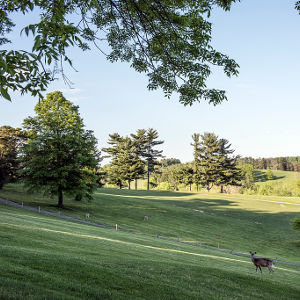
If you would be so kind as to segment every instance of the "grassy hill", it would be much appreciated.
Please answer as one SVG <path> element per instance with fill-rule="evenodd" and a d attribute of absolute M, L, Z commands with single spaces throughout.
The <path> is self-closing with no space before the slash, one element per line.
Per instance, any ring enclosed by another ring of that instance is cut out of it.
<path fill-rule="evenodd" d="M 251 250 L 257 251 L 259 254 L 273 257 L 277 257 L 281 260 L 292 261 L 300 264 L 300 234 L 291 228 L 289 221 L 300 213 L 300 198 L 269 196 L 183 193 L 152 191 L 144 191 L 105 189 L 99 189 L 95 195 L 95 199 L 91 202 L 77 202 L 67 198 L 64 205 L 68 208 L 61 213 L 74 217 L 84 219 L 87 211 L 90 215 L 90 221 L 111 226 L 118 224 L 119 228 L 150 236 L 160 236 L 192 242 L 215 247 L 219 244 L 220 248 L 247 253 Z M 8 185 L 0 193 L 0 197 L 37 207 L 40 206 L 44 209 L 59 212 L 55 205 L 57 201 L 42 197 L 38 194 L 32 195 L 26 194 L 20 185 Z M 142 220 L 145 215 L 149 217 L 148 221 Z"/>
<path fill-rule="evenodd" d="M 195 247 L 164 241 L 145 234 L 134 234 L 89 226 L 6 206 L 0 204 L 0 299 L 299 299 L 300 290 L 299 286 L 300 270 L 289 266 L 276 265 L 275 274 L 269 275 L 265 269 L 263 274 L 255 273 L 255 269 L 249 259 L 222 254 Z M 120 206 L 118 210 L 128 212 L 125 205 L 121 205 L 121 200 L 129 203 L 130 193 L 118 197 L 118 191 L 107 191 L 112 202 L 117 199 Z M 150 202 L 147 207 L 153 211 L 155 199 L 133 198 L 131 209 L 147 210 L 140 202 Z M 174 195 L 163 194 L 155 196 L 167 206 L 174 207 Z M 101 198 L 105 196 L 103 191 L 98 194 L 96 202 L 100 204 Z M 178 222 L 185 222 L 177 214 L 173 219 L 179 218 Z M 121 219 L 121 215 L 116 213 L 115 218 Z M 111 210 L 116 212 L 116 202 Z M 150 226 L 151 218 L 148 223 L 142 226 Z M 162 200 L 163 197 L 172 198 Z"/>
<path fill-rule="evenodd" d="M 267 179 L 267 170 L 255 170 L 254 176 L 255 178 L 255 187 L 253 192 L 257 194 L 264 195 L 268 195 L 291 196 L 300 196 L 300 190 L 299 186 L 300 180 L 300 172 L 283 171 L 277 170 L 272 170 L 273 175 L 273 179 Z"/>

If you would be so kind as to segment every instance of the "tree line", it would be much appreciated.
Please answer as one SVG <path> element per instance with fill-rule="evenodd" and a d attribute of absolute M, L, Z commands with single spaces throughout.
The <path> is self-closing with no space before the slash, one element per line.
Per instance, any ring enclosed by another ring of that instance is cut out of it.
<path fill-rule="evenodd" d="M 158 132 L 154 128 L 140 129 L 128 136 L 122 136 L 117 133 L 109 134 L 108 147 L 101 149 L 106 156 L 102 157 L 97 145 L 97 140 L 92 131 L 86 130 L 77 106 L 65 99 L 62 93 L 58 91 L 49 94 L 35 106 L 35 115 L 24 120 L 22 129 L 5 126 L 0 127 L 0 190 L 5 183 L 22 182 L 29 191 L 42 191 L 46 194 L 57 197 L 59 207 L 63 207 L 63 201 L 64 195 L 72 196 L 76 200 L 91 199 L 94 190 L 105 183 L 115 184 L 121 188 L 126 184 L 130 190 L 133 181 L 136 189 L 138 179 L 147 179 L 147 190 L 154 186 L 165 181 L 176 190 L 178 184 L 184 184 L 190 187 L 194 183 L 198 187 L 205 187 L 208 191 L 215 185 L 220 186 L 221 192 L 224 186 L 240 184 L 241 176 L 240 169 L 236 167 L 238 157 L 233 155 L 233 151 L 228 141 L 220 138 L 213 133 L 193 134 L 191 143 L 194 153 L 194 161 L 188 164 L 181 164 L 179 159 L 165 159 L 159 146 L 165 142 L 160 140 Z M 106 165 L 100 168 L 100 163 L 103 157 L 108 157 L 112 160 Z"/>
<path fill-rule="evenodd" d="M 135 187 L 137 190 L 137 179 L 143 179 L 145 175 L 147 179 L 147 190 L 158 185 L 164 189 L 170 189 L 177 190 L 180 183 L 189 186 L 189 191 L 194 183 L 198 191 L 200 186 L 205 187 L 208 192 L 215 186 L 219 186 L 222 193 L 225 185 L 241 185 L 242 173 L 241 169 L 237 167 L 237 162 L 238 156 L 233 155 L 234 150 L 226 139 L 222 139 L 213 133 L 206 133 L 202 134 L 196 133 L 192 136 L 192 145 L 194 153 L 194 159 L 192 163 L 182 164 L 179 160 L 174 158 L 157 160 L 162 156 L 162 150 L 157 150 L 153 148 L 164 143 L 158 140 L 158 131 L 151 129 L 140 129 L 129 137 L 121 137 L 118 133 L 110 134 L 108 143 L 110 147 L 101 149 L 111 158 L 111 162 L 104 167 L 104 178 L 106 182 L 117 185 L 122 188 L 126 181 L 129 189 L 131 188 L 131 182 L 135 180 Z"/>
<path fill-rule="evenodd" d="M 264 158 L 257 158 L 247 157 L 239 158 L 239 162 L 243 163 L 250 164 L 256 169 L 265 169 L 265 170 L 269 169 L 274 170 L 291 171 L 300 172 L 300 156 L 288 156 L 284 157 Z"/>

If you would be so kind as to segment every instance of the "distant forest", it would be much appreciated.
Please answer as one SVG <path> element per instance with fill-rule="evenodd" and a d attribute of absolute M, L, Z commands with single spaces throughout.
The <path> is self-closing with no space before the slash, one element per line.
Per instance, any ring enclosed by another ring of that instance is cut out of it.
<path fill-rule="evenodd" d="M 251 164 L 256 169 L 270 169 L 274 170 L 293 171 L 300 172 L 300 156 L 288 157 L 290 156 L 286 157 L 264 158 L 257 158 L 257 159 L 250 157 L 243 157 L 238 159 L 239 162 L 244 163 Z"/>

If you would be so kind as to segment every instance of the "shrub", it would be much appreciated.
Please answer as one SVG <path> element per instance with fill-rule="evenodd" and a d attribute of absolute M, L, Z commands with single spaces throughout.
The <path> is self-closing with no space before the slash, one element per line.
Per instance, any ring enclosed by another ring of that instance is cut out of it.
<path fill-rule="evenodd" d="M 157 189 L 160 190 L 173 190 L 171 186 L 168 182 L 162 182 L 158 185 Z"/>

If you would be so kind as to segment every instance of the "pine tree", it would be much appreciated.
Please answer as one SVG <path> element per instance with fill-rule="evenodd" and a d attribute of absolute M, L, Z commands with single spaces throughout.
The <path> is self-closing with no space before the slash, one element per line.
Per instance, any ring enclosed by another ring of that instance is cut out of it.
<path fill-rule="evenodd" d="M 190 144 L 193 146 L 193 154 L 194 158 L 193 165 L 194 170 L 193 175 L 193 180 L 196 185 L 197 191 L 199 190 L 199 184 L 201 184 L 200 165 L 200 134 L 194 133 L 192 136 L 193 143 Z"/>
<path fill-rule="evenodd" d="M 140 166 L 139 171 L 135 179 L 135 189 L 137 189 L 137 181 L 139 178 L 143 178 L 143 177 L 145 173 L 145 164 L 143 160 L 143 156 L 146 150 L 146 130 L 144 129 L 138 129 L 136 133 L 137 134 L 131 134 L 132 139 L 135 147 L 135 154 L 137 162 L 139 159 L 141 167 Z"/>
<path fill-rule="evenodd" d="M 109 139 L 107 143 L 112 146 L 105 148 L 101 149 L 109 155 L 105 157 L 111 157 L 111 163 L 109 164 L 109 168 L 107 171 L 108 176 L 109 180 L 108 181 L 109 183 L 118 185 L 120 189 L 121 189 L 123 185 L 122 180 L 123 180 L 120 168 L 119 157 L 120 149 L 120 145 L 123 138 L 117 133 L 113 133 L 115 134 L 109 134 Z"/>
<path fill-rule="evenodd" d="M 131 181 L 132 181 L 138 178 L 139 176 L 143 171 L 144 170 L 143 163 L 140 158 L 136 155 L 136 149 L 135 144 L 128 136 L 121 141 L 119 149 L 118 160 L 121 178 L 128 183 L 128 188 L 131 189 Z"/>
<path fill-rule="evenodd" d="M 199 158 L 198 156 L 199 161 L 200 173 L 201 182 L 206 188 L 208 193 L 212 187 L 217 183 L 220 178 L 220 176 L 222 169 L 222 162 L 220 158 L 220 143 L 217 136 L 213 133 L 204 133 L 201 137 L 199 152 Z"/>
<path fill-rule="evenodd" d="M 240 183 L 241 177 L 241 173 L 240 169 L 237 168 L 237 161 L 239 157 L 233 155 L 234 151 L 233 149 L 230 149 L 231 145 L 226 139 L 221 139 L 220 142 L 220 147 L 219 158 L 221 165 L 221 170 L 219 179 L 218 179 L 217 183 L 221 188 L 221 193 L 223 193 L 223 187 L 227 185 L 239 185 Z"/>
<path fill-rule="evenodd" d="M 128 183 L 128 188 L 131 189 L 131 181 L 136 180 L 143 173 L 144 169 L 144 165 L 138 154 L 137 146 L 136 142 L 132 140 L 128 137 L 122 137 L 116 133 L 109 135 L 111 139 L 107 142 L 112 146 L 107 148 L 103 148 L 103 151 L 108 153 L 112 159 L 110 165 L 109 173 L 109 178 L 110 183 L 117 184 L 121 189 L 124 181 Z"/>
<path fill-rule="evenodd" d="M 161 141 L 157 140 L 158 136 L 158 132 L 155 130 L 151 128 L 149 128 L 146 133 L 145 136 L 145 146 L 143 155 L 146 161 L 147 167 L 147 190 L 149 190 L 150 184 L 150 175 L 154 170 L 155 169 L 155 165 L 157 165 L 157 159 L 161 157 L 162 157 L 162 150 L 157 150 L 153 148 L 164 143 L 164 141 Z"/>

